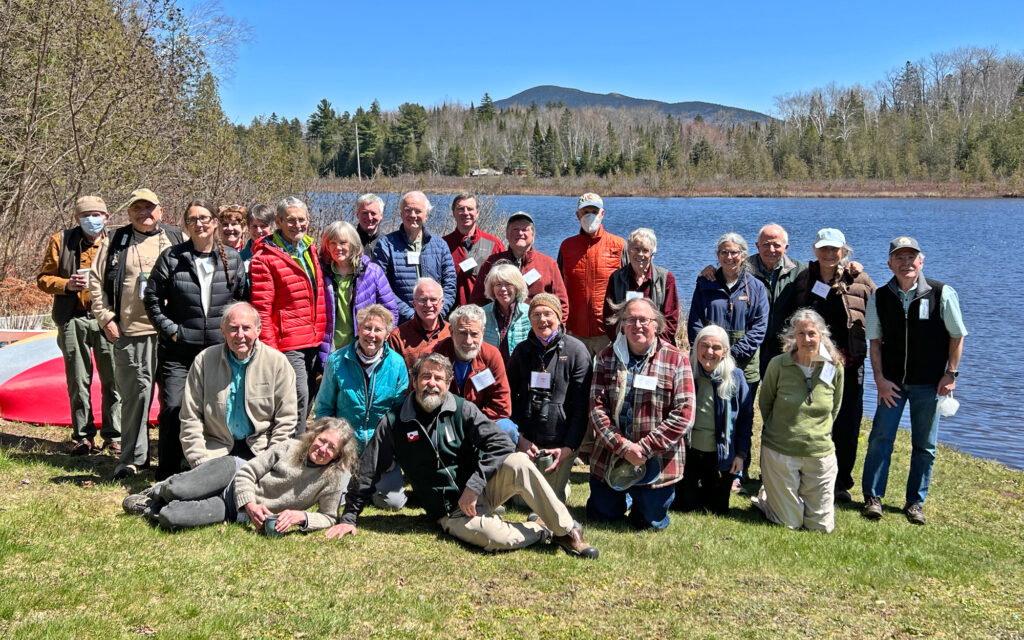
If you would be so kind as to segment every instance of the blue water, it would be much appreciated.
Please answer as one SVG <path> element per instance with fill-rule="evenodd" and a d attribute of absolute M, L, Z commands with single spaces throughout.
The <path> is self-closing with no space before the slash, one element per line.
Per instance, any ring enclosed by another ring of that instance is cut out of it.
<path fill-rule="evenodd" d="M 752 254 L 758 229 L 768 221 L 782 224 L 790 234 L 789 255 L 805 262 L 813 258 L 812 241 L 818 229 L 832 226 L 844 232 L 858 259 L 877 285 L 883 285 L 892 275 L 886 263 L 889 240 L 898 235 L 914 235 L 926 256 L 923 271 L 929 277 L 946 282 L 957 290 L 968 330 L 955 397 L 962 403 L 957 415 L 940 421 L 939 440 L 979 457 L 992 458 L 1016 468 L 1024 468 L 1024 431 L 1022 424 L 1024 365 L 1020 336 L 1024 335 L 1024 316 L 1012 303 L 1024 295 L 1024 260 L 1018 254 L 1024 246 L 1024 201 L 1007 199 L 965 200 L 905 199 L 762 199 L 606 198 L 605 228 L 624 237 L 636 227 L 650 227 L 659 238 L 655 262 L 670 269 L 676 275 L 681 303 L 688 306 L 695 277 L 704 266 L 715 262 L 715 241 L 725 231 L 736 231 L 748 240 Z M 497 212 L 506 215 L 519 210 L 528 211 L 537 223 L 537 249 L 554 257 L 562 240 L 579 231 L 574 214 L 576 198 L 539 196 L 497 196 Z M 451 196 L 431 198 L 437 207 L 431 226 L 451 223 L 447 207 Z M 870 368 L 865 377 L 865 417 L 874 415 L 876 392 Z M 387 197 L 388 214 L 396 207 L 396 196 Z"/>

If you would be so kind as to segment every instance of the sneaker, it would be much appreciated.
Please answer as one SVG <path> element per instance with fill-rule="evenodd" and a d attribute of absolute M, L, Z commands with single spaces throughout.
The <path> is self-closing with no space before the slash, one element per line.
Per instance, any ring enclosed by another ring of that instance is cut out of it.
<path fill-rule="evenodd" d="M 138 468 L 132 464 L 118 464 L 114 471 L 113 478 L 115 480 L 121 480 L 136 475 L 138 472 Z"/>
<path fill-rule="evenodd" d="M 69 449 L 69 454 L 75 456 L 86 455 L 92 452 L 95 447 L 93 440 L 88 438 L 82 438 L 77 440 L 73 440 L 70 444 Z"/>
<path fill-rule="evenodd" d="M 123 500 L 122 505 L 123 510 L 129 515 L 149 517 L 156 509 L 158 501 L 150 495 L 143 494 L 133 494 L 128 496 Z"/>
<path fill-rule="evenodd" d="M 921 504 L 911 504 L 904 507 L 903 511 L 907 519 L 911 524 L 922 525 L 926 525 L 926 518 Z"/>
<path fill-rule="evenodd" d="M 738 495 L 745 496 L 750 495 L 747 491 L 743 486 L 739 478 L 734 480 L 732 485 L 731 492 Z"/>
<path fill-rule="evenodd" d="M 836 504 L 847 504 L 852 502 L 852 497 L 849 491 L 844 490 L 840 490 L 835 493 L 834 502 Z"/>
<path fill-rule="evenodd" d="M 569 533 L 562 535 L 552 535 L 551 540 L 563 548 L 572 556 L 590 559 L 597 559 L 599 555 L 598 549 L 584 541 L 581 528 L 576 525 Z"/>
<path fill-rule="evenodd" d="M 862 516 L 871 520 L 877 520 L 881 519 L 883 515 L 882 506 L 880 498 L 873 496 L 866 496 L 864 506 L 862 510 Z"/>

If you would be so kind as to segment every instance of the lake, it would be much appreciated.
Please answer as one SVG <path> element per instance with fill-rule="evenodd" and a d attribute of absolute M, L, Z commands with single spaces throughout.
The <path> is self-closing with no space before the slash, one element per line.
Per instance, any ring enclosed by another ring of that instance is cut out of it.
<path fill-rule="evenodd" d="M 1024 333 L 1024 314 L 1018 311 L 1000 312 L 994 294 L 981 293 L 996 274 L 1009 281 L 1010 296 L 1024 295 L 1024 260 L 1012 253 L 1024 249 L 1023 201 L 1006 199 L 830 199 L 636 198 L 605 198 L 605 228 L 623 237 L 641 225 L 653 229 L 659 240 L 655 261 L 675 274 L 681 303 L 688 309 L 695 277 L 705 265 L 715 263 L 715 240 L 725 231 L 736 231 L 746 239 L 753 254 L 757 231 L 767 222 L 777 222 L 788 230 L 790 237 L 789 255 L 805 262 L 813 258 L 812 242 L 818 228 L 838 227 L 876 285 L 884 285 L 892 275 L 887 265 L 888 243 L 896 235 L 911 235 L 918 240 L 926 257 L 923 271 L 927 276 L 950 284 L 957 290 L 968 330 L 955 397 L 962 403 L 958 415 L 940 420 L 939 441 L 980 457 L 995 459 L 1017 469 L 1024 469 L 1024 432 L 1021 418 L 1011 414 L 1024 406 L 1024 396 L 1018 386 L 1024 379 L 1024 356 L 1018 342 Z M 496 196 L 497 212 L 506 215 L 523 209 L 536 219 L 538 250 L 554 257 L 563 238 L 579 232 L 574 212 L 577 198 L 546 196 Z M 450 196 L 430 197 L 437 206 L 431 228 L 443 221 L 451 228 Z M 865 417 L 873 416 L 877 396 L 869 364 L 865 377 Z M 396 206 L 396 195 L 385 196 L 388 216 Z M 987 257 L 1000 257 L 1000 264 L 988 263 Z M 903 424 L 909 427 L 909 411 L 905 411 Z"/>

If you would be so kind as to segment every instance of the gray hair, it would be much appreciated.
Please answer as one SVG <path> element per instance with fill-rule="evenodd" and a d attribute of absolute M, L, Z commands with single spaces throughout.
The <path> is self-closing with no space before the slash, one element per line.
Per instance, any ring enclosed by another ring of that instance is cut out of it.
<path fill-rule="evenodd" d="M 415 381 L 424 367 L 430 365 L 442 368 L 444 370 L 446 381 L 450 382 L 454 374 L 452 362 L 445 356 L 438 353 L 429 353 L 419 356 L 415 361 L 410 372 L 412 379 Z"/>
<path fill-rule="evenodd" d="M 730 231 L 720 236 L 716 244 L 716 260 L 717 258 L 717 253 L 725 243 L 731 243 L 735 244 L 739 247 L 741 252 L 740 267 L 741 273 L 746 269 L 746 259 L 749 254 L 749 248 L 747 243 L 743 237 L 737 233 Z"/>
<path fill-rule="evenodd" d="M 415 190 L 404 193 L 399 200 L 399 212 L 409 196 L 417 196 L 422 197 L 425 203 L 425 210 L 428 215 L 433 211 L 434 207 L 424 192 L 418 190 Z"/>
<path fill-rule="evenodd" d="M 366 193 L 359 196 L 356 201 L 356 207 L 357 209 L 362 205 L 376 204 L 383 215 L 385 205 L 383 199 L 373 193 Z"/>
<path fill-rule="evenodd" d="M 728 335 L 724 328 L 714 324 L 709 324 L 700 330 L 696 336 L 691 349 L 690 355 L 691 365 L 695 380 L 699 374 L 702 367 L 697 358 L 700 342 L 707 337 L 713 337 L 719 339 L 724 348 L 724 357 L 710 374 L 714 378 L 719 378 L 721 382 L 717 391 L 720 398 L 724 400 L 730 400 L 736 390 L 736 384 L 733 376 L 736 368 L 736 363 L 730 352 L 730 343 Z"/>
<path fill-rule="evenodd" d="M 287 196 L 279 201 L 276 207 L 276 217 L 279 219 L 284 218 L 289 208 L 299 208 L 309 217 L 309 211 L 307 206 L 300 198 L 293 196 Z"/>
<path fill-rule="evenodd" d="M 652 255 L 657 252 L 657 239 L 655 233 L 652 229 L 642 227 L 636 229 L 630 233 L 627 239 L 627 247 L 635 242 L 643 242 L 647 244 L 651 251 Z"/>
<path fill-rule="evenodd" d="M 248 211 L 246 215 L 246 220 L 247 224 L 251 224 L 255 220 L 260 222 L 265 225 L 274 225 L 275 218 L 275 214 L 272 207 L 263 203 L 259 203 L 253 205 Z"/>
<path fill-rule="evenodd" d="M 335 241 L 344 240 L 348 242 L 351 247 L 351 252 L 352 256 L 350 260 L 353 268 L 358 268 L 362 257 L 363 247 L 358 234 L 355 228 L 351 223 L 344 221 L 334 221 L 327 227 L 322 235 L 320 251 L 324 262 L 329 264 L 332 259 L 328 245 L 328 241 Z"/>
<path fill-rule="evenodd" d="M 395 320 L 394 316 L 390 310 L 381 304 L 372 304 L 358 310 L 356 314 L 356 322 L 357 326 L 363 324 L 365 320 L 372 317 L 382 320 L 385 326 L 386 333 L 390 333 L 394 329 Z"/>
<path fill-rule="evenodd" d="M 528 288 L 522 275 L 519 269 L 507 261 L 503 260 L 496 263 L 488 274 L 485 280 L 485 295 L 487 299 L 494 300 L 493 287 L 499 282 L 510 284 L 516 289 L 515 299 L 517 303 L 524 302 L 527 296 Z"/>
<path fill-rule="evenodd" d="M 627 300 L 620 304 L 612 304 L 613 315 L 609 322 L 616 327 L 616 332 L 621 333 L 623 326 L 623 321 L 626 315 L 628 309 L 632 304 L 642 302 L 647 304 L 650 308 L 654 317 L 656 328 L 656 333 L 659 337 L 666 330 L 667 323 L 664 315 L 657 306 L 654 301 L 647 297 L 640 297 Z"/>
<path fill-rule="evenodd" d="M 328 416 L 319 418 L 313 422 L 305 433 L 295 437 L 300 441 L 295 450 L 295 462 L 299 464 L 299 469 L 306 463 L 313 441 L 321 434 L 328 431 L 335 431 L 339 433 L 340 439 L 339 449 L 335 457 L 326 466 L 356 475 L 358 458 L 355 435 L 349 422 L 343 418 L 333 417 Z"/>
<path fill-rule="evenodd" d="M 758 233 L 757 238 L 759 242 L 761 235 L 765 233 L 765 231 L 771 227 L 777 227 L 782 233 L 784 243 L 787 245 L 789 244 L 789 238 L 787 230 L 779 224 L 774 222 L 770 222 L 761 227 Z"/>
<path fill-rule="evenodd" d="M 832 340 L 830 330 L 821 315 L 810 308 L 800 308 L 789 317 L 783 330 L 780 334 L 781 352 L 795 353 L 797 349 L 796 338 L 795 334 L 797 325 L 804 322 L 811 322 L 819 333 L 821 337 L 821 344 L 825 346 L 834 363 L 844 362 L 842 356 Z"/>
<path fill-rule="evenodd" d="M 450 325 L 454 328 L 462 321 L 478 322 L 482 331 L 486 326 L 486 315 L 482 308 L 474 304 L 468 304 L 456 308 L 450 315 L 448 319 Z"/>
<path fill-rule="evenodd" d="M 230 303 L 222 309 L 222 313 L 219 326 L 222 331 L 226 330 L 229 316 L 238 308 L 243 308 L 249 311 L 254 319 L 256 329 L 261 330 L 261 322 L 260 317 L 256 309 L 249 303 L 245 301 L 235 301 Z"/>
<path fill-rule="evenodd" d="M 413 290 L 413 295 L 415 298 L 417 293 L 423 285 L 428 284 L 432 284 L 436 286 L 442 290 L 442 296 L 443 294 L 443 289 L 439 283 L 432 278 L 424 276 L 417 279 L 415 282 Z"/>

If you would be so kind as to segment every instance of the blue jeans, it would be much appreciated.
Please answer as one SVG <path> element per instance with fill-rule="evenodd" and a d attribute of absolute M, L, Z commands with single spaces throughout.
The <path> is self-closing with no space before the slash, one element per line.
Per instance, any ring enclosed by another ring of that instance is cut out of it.
<path fill-rule="evenodd" d="M 617 491 L 595 476 L 590 474 L 589 479 L 591 493 L 586 506 L 586 513 L 588 520 L 596 522 L 611 522 L 622 518 L 629 511 L 628 521 L 637 529 L 653 528 L 659 530 L 666 528 L 670 522 L 668 510 L 675 497 L 675 484 L 657 488 L 651 488 L 647 486 L 635 486 L 623 492 Z"/>
<path fill-rule="evenodd" d="M 934 462 L 939 418 L 936 409 L 936 385 L 908 385 L 901 388 L 895 407 L 888 407 L 883 403 L 878 404 L 869 438 L 862 479 L 862 488 L 865 498 L 872 496 L 880 498 L 885 496 L 893 446 L 903 410 L 908 401 L 910 405 L 912 452 L 906 490 L 906 505 L 923 504 L 929 487 Z"/>

